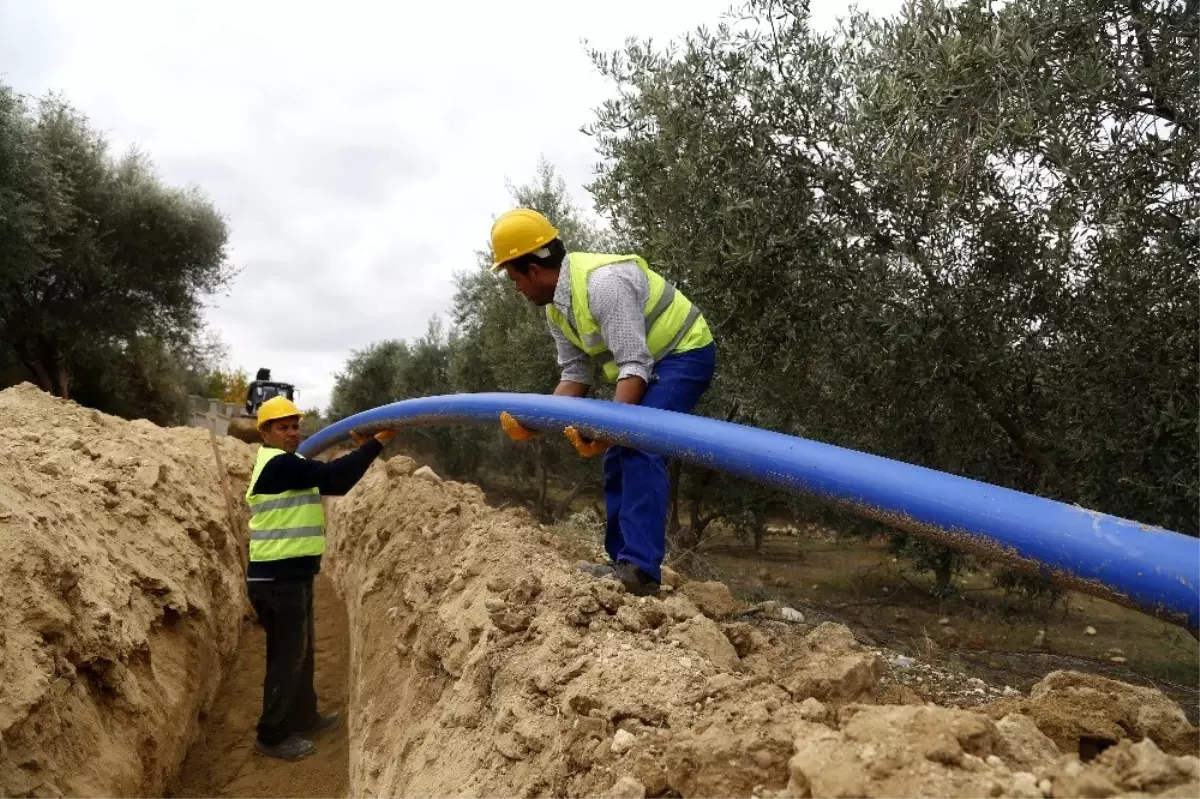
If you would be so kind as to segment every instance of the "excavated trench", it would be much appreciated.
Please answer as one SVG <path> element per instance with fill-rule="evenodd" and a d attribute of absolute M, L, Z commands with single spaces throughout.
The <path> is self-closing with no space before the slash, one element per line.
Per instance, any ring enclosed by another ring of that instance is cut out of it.
<path fill-rule="evenodd" d="M 0 392 L 0 542 L 8 554 L 0 573 L 0 795 L 346 796 L 959 796 L 1198 795 L 1197 729 L 1159 692 L 1089 675 L 1056 671 L 1029 693 L 967 709 L 936 706 L 885 686 L 889 654 L 860 645 L 841 624 L 810 625 L 761 613 L 750 618 L 720 583 L 675 582 L 665 600 L 631 598 L 612 583 L 581 577 L 554 549 L 554 534 L 520 511 L 488 508 L 479 489 L 417 474 L 406 457 L 375 465 L 351 495 L 330 503 L 330 547 L 317 595 L 317 686 L 326 707 L 348 707 L 350 723 L 318 743 L 318 755 L 296 764 L 267 760 L 251 749 L 261 690 L 263 642 L 245 602 L 243 571 L 245 515 L 238 501 L 231 521 L 207 433 L 112 419 L 22 386 Z M 245 490 L 254 448 L 225 437 L 217 443 L 233 497 Z"/>
<path fill-rule="evenodd" d="M 262 629 L 249 618 L 243 623 L 241 646 L 224 679 L 197 738 L 165 795 L 173 797 L 341 797 L 349 795 L 349 752 L 347 728 L 344 724 L 336 730 L 319 738 L 316 754 L 296 764 L 262 757 L 254 751 L 253 742 L 260 708 L 265 659 L 265 639 Z M 315 685 L 324 709 L 346 710 L 349 671 L 349 633 L 345 607 L 327 577 L 316 579 L 314 602 L 316 633 Z"/>

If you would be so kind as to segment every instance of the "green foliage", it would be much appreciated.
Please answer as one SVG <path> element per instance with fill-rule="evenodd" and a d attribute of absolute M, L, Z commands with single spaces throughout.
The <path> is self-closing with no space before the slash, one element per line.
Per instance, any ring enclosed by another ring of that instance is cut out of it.
<path fill-rule="evenodd" d="M 459 391 L 494 391 L 543 392 L 556 385 L 559 375 L 544 311 L 528 302 L 506 279 L 491 272 L 490 248 L 478 252 L 476 268 L 456 275 L 456 291 L 452 310 L 454 361 L 454 382 Z M 537 209 L 554 223 L 568 248 L 578 251 L 604 251 L 609 245 L 603 234 L 587 222 L 570 198 L 565 184 L 549 164 L 543 161 L 532 184 L 510 188 L 515 206 Z"/>
<path fill-rule="evenodd" d="M 303 414 L 301 422 L 301 435 L 306 438 L 311 436 L 326 426 L 327 422 L 323 416 L 320 409 L 314 408 L 303 409 Z"/>
<path fill-rule="evenodd" d="M 892 535 L 892 551 L 906 558 L 915 569 L 932 573 L 935 581 L 932 592 L 936 596 L 947 599 L 955 593 L 954 581 L 965 565 L 963 556 L 953 550 L 918 536 L 903 534 Z"/>
<path fill-rule="evenodd" d="M 210 371 L 199 395 L 205 397 L 239 405 L 246 403 L 249 381 L 249 377 L 244 369 L 230 369 L 222 366 L 215 368 Z"/>
<path fill-rule="evenodd" d="M 137 336 L 126 340 L 97 342 L 81 348 L 79 365 L 72 368 L 72 398 L 81 404 L 127 418 L 144 418 L 160 425 L 176 425 L 186 422 L 188 407 L 185 365 L 188 355 L 186 350 L 151 336 Z"/>
<path fill-rule="evenodd" d="M 407 363 L 408 347 L 404 341 L 387 340 L 373 343 L 363 350 L 353 351 L 342 372 L 335 375 L 335 384 L 328 413 L 332 419 L 339 419 L 367 409 L 392 402 L 399 398 L 398 388 L 403 370 Z"/>
<path fill-rule="evenodd" d="M 1046 577 L 1007 569 L 999 569 L 993 575 L 993 585 L 1003 591 L 1007 596 L 1020 600 L 1024 605 L 1033 607 L 1043 613 L 1048 613 L 1065 598 L 1066 592 L 1063 588 Z"/>
<path fill-rule="evenodd" d="M 80 113 L 56 95 L 45 98 L 32 107 L 7 87 L 0 85 L 0 338 L 6 359 L 22 368 L 10 379 L 31 379 L 44 389 L 66 398 L 72 396 L 107 411 L 164 420 L 177 419 L 189 368 L 184 360 L 200 347 L 202 301 L 231 278 L 225 252 L 227 233 L 221 217 L 195 190 L 178 190 L 161 184 L 146 158 L 135 151 L 115 160 L 105 142 Z"/>
<path fill-rule="evenodd" d="M 591 190 L 616 231 L 688 292 L 715 327 L 721 359 L 717 393 L 753 423 L 1062 499 L 1196 534 L 1200 475 L 1197 459 L 1199 285 L 1197 270 L 1198 100 L 1193 78 L 1197 18 L 1177 2 L 1102 3 L 1097 0 L 1019 0 L 994 8 L 982 0 L 916 3 L 887 20 L 853 15 L 831 36 L 812 31 L 804 2 L 756 0 L 713 31 L 701 30 L 662 49 L 634 41 L 622 53 L 593 55 L 616 89 L 589 129 L 604 160 Z M 904 549 L 948 583 L 959 564 L 923 542 Z"/>
<path fill-rule="evenodd" d="M 544 313 L 511 287 L 504 276 L 491 273 L 489 252 L 479 251 L 475 269 L 456 274 L 456 290 L 448 333 L 435 318 L 425 336 L 414 342 L 382 341 L 354 353 L 336 379 L 329 414 L 334 419 L 396 400 L 444 393 L 493 391 L 546 392 L 556 385 L 559 373 Z M 456 477 L 481 481 L 486 473 L 516 478 L 528 486 L 536 513 L 548 519 L 560 510 L 551 499 L 551 484 L 581 485 L 597 479 L 595 464 L 581 461 L 565 442 L 553 437 L 524 446 L 512 444 L 499 430 L 438 428 L 401 433 L 402 445 L 435 461 L 441 469 Z M 544 161 L 532 183 L 511 188 L 515 206 L 537 208 L 555 223 L 568 246 L 576 250 L 603 249 L 609 244 L 572 203 L 563 182 Z"/>
<path fill-rule="evenodd" d="M 1197 534 L 1200 475 L 1195 439 L 1200 422 L 1200 279 L 1197 275 L 1200 93 L 1195 91 L 1196 5 L 1166 0 L 1033 0 L 912 3 L 888 19 L 854 15 L 828 36 L 812 29 L 802 0 L 754 0 L 713 30 L 700 30 L 661 49 L 635 40 L 619 53 L 593 55 L 615 90 L 588 129 L 603 160 L 590 190 L 613 230 L 603 237 L 585 223 L 548 165 L 513 198 L 554 218 L 571 248 L 636 250 L 702 307 L 719 341 L 719 376 L 699 412 L 888 456 Z M 487 271 L 483 252 L 477 269 L 458 276 L 444 371 L 448 391 L 546 391 L 558 377 L 543 316 Z M 677 546 L 693 546 L 717 517 L 752 539 L 772 514 L 816 516 L 814 506 L 697 468 L 676 471 L 671 529 Z M 498 466 L 537 478 L 596 479 L 572 458 L 557 461 L 557 443 L 516 449 L 489 433 L 469 462 L 469 471 Z M 915 537 L 898 536 L 897 547 L 947 592 L 963 563 L 957 554 Z M 1006 578 L 1008 588 L 1032 596 L 1036 583 Z"/>

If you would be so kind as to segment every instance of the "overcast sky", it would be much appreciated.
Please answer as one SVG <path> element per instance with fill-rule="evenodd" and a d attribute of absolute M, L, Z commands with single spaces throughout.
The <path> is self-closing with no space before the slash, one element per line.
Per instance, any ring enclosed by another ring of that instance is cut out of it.
<path fill-rule="evenodd" d="M 505 183 L 529 181 L 543 155 L 558 169 L 582 207 L 592 209 L 585 187 L 597 159 L 590 139 L 579 131 L 613 89 L 593 68 L 582 41 L 603 50 L 616 50 L 629 35 L 664 42 L 701 24 L 715 26 L 730 0 L 636 0 L 433 3 L 163 2 L 0 0 L 0 79 L 27 95 L 59 90 L 107 134 L 117 153 L 135 144 L 150 156 L 167 182 L 199 185 L 229 220 L 232 260 L 242 271 L 228 292 L 213 301 L 208 321 L 228 347 L 230 364 L 252 374 L 261 365 L 298 386 L 302 406 L 327 408 L 334 375 L 352 351 L 379 339 L 420 336 L 431 316 L 448 310 L 453 272 L 473 266 L 475 251 L 484 247 L 492 218 L 511 204 Z M 845 2 L 813 0 L 815 20 L 824 27 L 846 12 Z M 859 7 L 891 10 L 899 1 L 868 0 Z"/>

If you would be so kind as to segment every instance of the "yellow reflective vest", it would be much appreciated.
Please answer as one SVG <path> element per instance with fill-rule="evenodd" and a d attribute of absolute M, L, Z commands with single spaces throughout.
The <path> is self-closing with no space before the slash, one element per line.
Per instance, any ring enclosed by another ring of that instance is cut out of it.
<path fill-rule="evenodd" d="M 251 561 L 272 561 L 290 558 L 321 555 L 325 549 L 325 521 L 319 488 L 288 491 L 276 494 L 255 494 L 253 490 L 264 467 L 274 457 L 285 454 L 284 450 L 264 446 L 259 449 L 255 466 L 245 496 L 251 510 L 249 556 Z"/>
<path fill-rule="evenodd" d="M 594 270 L 613 263 L 634 261 L 648 278 L 650 290 L 648 299 L 644 307 L 647 346 L 656 363 L 668 355 L 701 348 L 713 342 L 713 336 L 700 311 L 673 285 L 651 269 L 641 256 L 572 252 L 569 261 L 572 321 L 551 303 L 545 307 L 550 321 L 563 332 L 567 339 L 601 367 L 604 377 L 610 382 L 615 382 L 619 375 L 619 368 L 602 337 L 599 325 L 590 312 L 587 289 L 588 278 Z"/>

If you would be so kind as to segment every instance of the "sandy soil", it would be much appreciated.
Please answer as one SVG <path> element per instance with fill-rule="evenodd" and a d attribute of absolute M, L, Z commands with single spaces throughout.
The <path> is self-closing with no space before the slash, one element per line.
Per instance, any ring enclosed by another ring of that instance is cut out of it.
<path fill-rule="evenodd" d="M 0 624 L 0 796 L 127 795 L 224 796 L 753 796 L 763 798 L 840 796 L 1200 796 L 1200 736 L 1178 705 L 1155 689 L 1070 671 L 1053 671 L 1023 692 L 969 680 L 953 689 L 959 708 L 936 703 L 912 686 L 933 673 L 836 623 L 771 602 L 748 608 L 721 582 L 688 581 L 670 572 L 661 598 L 632 598 L 615 583 L 585 576 L 560 552 L 561 536 L 520 510 L 489 508 L 477 487 L 447 482 L 403 456 L 375 464 L 351 495 L 330 503 L 330 545 L 325 568 L 344 603 L 324 579 L 318 594 L 318 687 L 328 708 L 348 705 L 348 724 L 318 743 L 320 754 L 294 765 L 262 758 L 251 749 L 261 693 L 263 642 L 244 595 L 245 508 L 231 528 L 207 433 L 111 419 L 22 386 L 0 392 Z M 236 496 L 244 490 L 254 448 L 225 437 L 219 444 Z M 899 668 L 915 675 L 910 684 L 896 679 Z"/>
<path fill-rule="evenodd" d="M 780 607 L 746 614 L 722 583 L 681 582 L 676 576 L 666 599 L 634 599 L 609 582 L 581 576 L 553 547 L 555 535 L 521 511 L 488 509 L 478 488 L 439 480 L 404 457 L 374 466 L 357 489 L 333 505 L 333 573 L 349 604 L 352 656 L 351 794 L 355 795 L 556 796 L 1024 796 L 1195 795 L 1200 789 L 1197 732 L 1176 704 L 1154 690 L 1057 671 L 1024 695 L 970 709 L 940 707 L 884 683 L 888 653 L 862 644 L 843 625 L 784 618 Z"/>
<path fill-rule="evenodd" d="M 144 421 L 128 422 L 52 398 L 26 383 L 0 392 L 0 580 L 0 796 L 141 795 L 161 793 L 198 731 L 198 719 L 211 703 L 224 669 L 236 649 L 244 596 L 241 566 L 246 514 L 231 529 L 208 434 L 200 430 L 164 430 Z M 219 443 L 234 492 L 244 491 L 253 449 L 231 438 Z"/>

